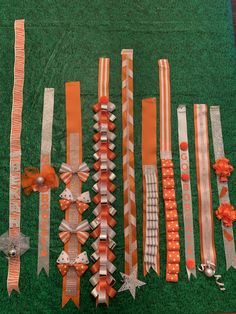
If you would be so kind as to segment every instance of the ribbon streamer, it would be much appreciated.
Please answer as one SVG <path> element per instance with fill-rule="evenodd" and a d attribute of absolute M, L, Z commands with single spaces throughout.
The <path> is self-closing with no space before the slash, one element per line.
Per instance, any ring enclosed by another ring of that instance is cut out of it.
<path fill-rule="evenodd" d="M 210 106 L 210 114 L 212 130 L 213 144 L 214 152 L 215 156 L 215 160 L 225 157 L 224 150 L 224 146 L 222 132 L 221 119 L 220 114 L 220 110 L 219 106 Z M 226 227 L 222 220 L 221 224 L 224 243 L 226 262 L 226 267 L 227 271 L 231 266 L 236 269 L 236 258 L 234 238 L 233 226 Z M 228 185 L 227 181 L 220 181 L 220 179 L 217 175 L 217 181 L 219 200 L 220 204 L 230 204 Z M 222 195 L 221 193 L 223 189 L 226 192 Z M 227 236 L 224 235 L 227 234 Z"/>
<path fill-rule="evenodd" d="M 10 175 L 9 198 L 9 230 L 1 236 L 0 244 L 3 251 L 8 257 L 8 271 L 7 286 L 8 294 L 11 295 L 12 290 L 19 292 L 20 264 L 20 257 L 29 247 L 29 238 L 23 235 L 20 230 L 21 208 L 21 140 L 20 142 L 21 135 L 22 119 L 23 97 L 24 76 L 25 54 L 24 48 L 25 40 L 24 20 L 16 20 L 14 25 L 15 33 L 15 54 L 14 75 L 13 98 L 11 121 L 10 148 Z"/>
<path fill-rule="evenodd" d="M 86 181 L 89 175 L 89 169 L 86 163 L 82 162 L 82 125 L 81 116 L 80 93 L 80 82 L 67 82 L 65 86 L 66 92 L 66 116 L 67 138 L 67 163 L 62 163 L 60 170 L 61 178 L 66 184 L 66 188 L 61 194 L 60 207 L 65 213 L 65 217 L 59 227 L 60 232 L 59 236 L 64 244 L 64 250 L 61 254 L 57 262 L 58 268 L 62 274 L 63 278 L 62 299 L 62 308 L 71 299 L 78 308 L 80 303 L 80 276 L 87 270 L 88 266 L 83 264 L 88 264 L 87 253 L 81 253 L 81 245 L 85 243 L 89 235 L 87 231 L 90 229 L 87 219 L 82 221 L 82 214 L 88 207 L 90 200 L 89 192 L 82 193 L 82 182 Z"/>
<path fill-rule="evenodd" d="M 179 149 L 180 159 L 181 184 L 182 190 L 182 199 L 184 218 L 185 247 L 185 259 L 187 275 L 189 280 L 190 280 L 192 274 L 195 278 L 196 276 L 195 251 L 194 238 L 193 220 L 192 205 L 192 199 L 190 179 L 190 170 L 189 159 L 188 142 L 187 125 L 186 112 L 186 106 L 180 105 L 177 110 L 178 120 Z"/>
<path fill-rule="evenodd" d="M 210 161 L 209 157 L 208 134 L 208 122 L 207 118 L 208 110 L 206 104 L 194 104 L 194 117 L 195 139 L 195 146 L 196 164 L 197 176 L 198 198 L 199 215 L 200 235 L 201 263 L 204 265 L 208 263 L 216 266 L 216 255 L 214 241 L 214 230 L 212 210 L 212 194 L 210 176 Z"/>
<path fill-rule="evenodd" d="M 171 119 L 170 86 L 170 71 L 169 64 L 167 59 L 161 59 L 158 61 L 159 71 L 160 97 L 160 152 L 162 173 L 163 195 L 165 209 L 166 229 L 167 255 L 166 281 L 173 282 L 178 282 L 178 278 L 180 259 L 180 255 L 179 228 L 178 221 L 177 204 L 175 198 L 175 189 L 174 174 L 172 158 L 171 143 Z"/>
<path fill-rule="evenodd" d="M 156 148 L 156 98 L 142 99 L 142 160 L 143 182 L 143 270 L 145 276 L 152 268 L 159 276 L 160 272 L 159 242 L 159 204 L 158 185 L 157 162 L 156 157 L 157 153 Z"/>
<path fill-rule="evenodd" d="M 49 277 L 49 257 L 50 235 L 50 204 L 51 194 L 50 189 L 47 191 L 41 192 L 39 198 L 39 223 L 38 246 L 38 263 L 37 270 L 38 276 L 43 269 Z M 54 100 L 54 88 L 45 88 L 44 93 L 44 104 L 43 113 L 42 128 L 41 151 L 41 172 L 45 166 L 50 166 L 51 162 L 52 131 L 53 118 Z"/>
<path fill-rule="evenodd" d="M 92 189 L 97 193 L 93 200 L 97 206 L 93 212 L 96 217 L 91 223 L 91 227 L 94 229 L 90 236 L 96 239 L 92 245 L 94 252 L 91 257 L 94 263 L 91 269 L 93 276 L 89 279 L 94 288 L 91 293 L 96 299 L 96 304 L 109 303 L 109 298 L 113 298 L 117 291 L 112 287 L 115 281 L 111 274 L 116 270 L 112 262 L 116 258 L 112 250 L 115 246 L 115 242 L 111 239 L 116 235 L 112 229 L 116 223 L 115 219 L 112 216 L 117 212 L 110 204 L 114 202 L 115 198 L 112 194 L 116 187 L 111 181 L 115 180 L 115 175 L 111 170 L 115 169 L 115 165 L 112 161 L 116 156 L 113 151 L 115 146 L 112 142 L 115 138 L 113 131 L 115 127 L 114 121 L 115 117 L 112 113 L 116 106 L 109 101 L 109 72 L 110 58 L 99 58 L 99 64 L 98 91 L 98 98 L 99 102 L 93 106 L 95 114 L 94 118 L 97 122 L 94 127 L 97 132 L 93 138 L 96 143 L 93 147 L 95 151 L 94 157 L 96 161 L 93 168 L 97 171 L 92 177 L 96 182 Z"/>

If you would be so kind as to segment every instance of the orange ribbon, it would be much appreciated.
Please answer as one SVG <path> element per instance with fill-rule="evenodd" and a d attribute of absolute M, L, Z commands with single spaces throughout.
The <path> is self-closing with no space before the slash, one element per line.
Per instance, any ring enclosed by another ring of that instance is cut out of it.
<path fill-rule="evenodd" d="M 79 277 L 83 275 L 86 271 L 88 268 L 88 266 L 82 263 L 74 264 L 66 264 L 62 263 L 64 264 L 58 264 L 57 266 L 63 277 L 67 274 L 70 268 L 70 267 L 74 267 L 76 272 Z"/>
<path fill-rule="evenodd" d="M 236 212 L 234 208 L 231 204 L 227 203 L 222 203 L 218 208 L 215 213 L 217 218 L 223 222 L 224 226 L 228 227 L 232 226 L 233 223 L 236 219 Z"/>
<path fill-rule="evenodd" d="M 213 164 L 213 169 L 214 169 L 217 176 L 219 176 L 220 183 L 221 182 L 226 182 L 228 181 L 228 177 L 232 174 L 231 173 L 234 169 L 232 165 L 230 165 L 230 163 L 229 159 L 228 159 L 224 157 L 217 159 L 214 165 Z"/>
<path fill-rule="evenodd" d="M 70 200 L 63 199 L 59 200 L 60 207 L 62 211 L 68 210 L 71 205 L 71 204 L 75 203 L 78 210 L 81 215 L 88 209 L 89 205 L 80 201 L 75 201 L 75 202 Z"/>
<path fill-rule="evenodd" d="M 30 195 L 32 191 L 45 192 L 49 190 L 51 188 L 57 188 L 59 185 L 59 180 L 57 176 L 53 167 L 47 165 L 43 165 L 41 173 L 38 168 L 32 167 L 28 167 L 24 169 L 24 173 L 22 175 L 22 189 L 23 187 L 25 195 Z M 41 177 L 44 179 L 43 184 L 41 184 L 37 183 L 37 178 L 38 178 Z"/>

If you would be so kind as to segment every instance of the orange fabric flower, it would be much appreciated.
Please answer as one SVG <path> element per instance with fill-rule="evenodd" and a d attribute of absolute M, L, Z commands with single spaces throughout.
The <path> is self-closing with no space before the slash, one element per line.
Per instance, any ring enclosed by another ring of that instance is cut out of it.
<path fill-rule="evenodd" d="M 43 165 L 41 173 L 38 168 L 32 167 L 28 167 L 24 169 L 24 173 L 22 175 L 22 188 L 23 188 L 26 195 L 29 195 L 32 191 L 45 192 L 49 190 L 51 188 L 55 188 L 59 186 L 59 181 L 58 177 L 55 172 L 54 168 L 48 165 Z M 42 183 L 37 182 L 38 177 L 43 177 L 43 183 L 41 182 Z"/>
<path fill-rule="evenodd" d="M 221 182 L 226 182 L 228 181 L 228 177 L 232 174 L 231 173 L 234 169 L 232 165 L 230 165 L 230 163 L 229 159 L 225 158 L 218 158 L 213 166 L 214 171 L 215 170 L 216 175 L 218 175 Z"/>
<path fill-rule="evenodd" d="M 223 221 L 224 226 L 228 227 L 232 226 L 233 223 L 236 219 L 236 212 L 231 204 L 227 203 L 222 203 L 218 208 L 215 213 L 218 219 Z"/>

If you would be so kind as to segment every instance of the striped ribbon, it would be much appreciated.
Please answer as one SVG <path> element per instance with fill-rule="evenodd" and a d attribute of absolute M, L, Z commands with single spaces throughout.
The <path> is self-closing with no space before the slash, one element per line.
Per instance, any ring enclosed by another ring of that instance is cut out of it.
<path fill-rule="evenodd" d="M 157 162 L 156 157 L 157 153 L 156 132 L 156 98 L 142 99 L 142 160 L 143 182 L 143 269 L 144 275 L 147 275 L 151 267 L 159 276 L 160 272 L 159 243 L 159 207 L 158 184 Z"/>
<path fill-rule="evenodd" d="M 185 258 L 187 275 L 190 281 L 191 274 L 196 277 L 195 252 L 194 237 L 193 220 L 192 203 L 192 199 L 190 179 L 190 167 L 188 145 L 187 120 L 186 117 L 186 106 L 180 105 L 177 110 L 178 120 L 179 149 L 180 159 L 181 184 L 182 190 L 182 199 L 184 218 L 185 247 Z"/>
<path fill-rule="evenodd" d="M 2 250 L 8 257 L 8 273 L 7 284 L 8 294 L 10 295 L 13 289 L 19 292 L 20 262 L 20 257 L 29 247 L 29 238 L 25 237 L 20 231 L 21 207 L 21 140 L 20 142 L 21 135 L 22 119 L 23 97 L 24 75 L 25 53 L 24 49 L 25 39 L 24 20 L 15 20 L 15 53 L 14 76 L 13 99 L 11 122 L 10 149 L 10 165 L 9 210 L 9 231 L 1 236 L 0 243 L 1 241 L 1 250 L 5 243 L 7 246 L 7 250 Z"/>
<path fill-rule="evenodd" d="M 200 237 L 201 261 L 202 265 L 215 265 L 211 268 L 216 268 L 216 255 L 214 241 L 214 230 L 212 208 L 212 194 L 210 176 L 210 163 L 209 154 L 208 131 L 208 123 L 207 116 L 208 110 L 206 104 L 194 104 L 194 117 L 195 139 L 196 168 L 197 172 L 198 201 L 199 213 Z"/>
<path fill-rule="evenodd" d="M 170 70 L 168 60 L 164 59 L 160 59 L 158 62 L 159 68 L 160 99 L 160 152 L 162 172 L 163 196 L 165 209 L 166 227 L 167 258 L 166 277 L 166 281 L 177 282 L 178 278 L 180 259 L 179 227 L 178 222 L 177 206 L 175 198 L 175 189 L 174 174 L 171 147 L 171 115 L 170 92 Z"/>
<path fill-rule="evenodd" d="M 115 146 L 112 142 L 115 138 L 113 131 L 115 127 L 114 121 L 115 117 L 111 112 L 115 109 L 115 105 L 109 102 L 109 78 L 110 58 L 99 58 L 98 90 L 98 102 L 93 108 L 95 113 L 94 118 L 97 122 L 94 127 L 97 132 L 93 138 L 96 143 L 93 147 L 95 151 L 94 157 L 96 161 L 93 168 L 97 171 L 93 178 L 96 182 L 92 189 L 97 193 L 93 200 L 96 205 L 97 205 L 93 212 L 96 217 L 91 224 L 93 231 L 91 235 L 95 240 L 91 247 L 95 250 L 91 257 L 94 263 L 91 269 L 93 276 L 89 279 L 94 288 L 91 293 L 96 298 L 96 304 L 100 304 L 104 303 L 108 306 L 109 298 L 115 297 L 116 291 L 113 287 L 115 280 L 112 276 L 116 268 L 112 263 L 116 257 L 112 251 L 116 244 L 113 239 L 115 235 L 113 228 L 117 222 L 113 217 L 117 211 L 110 205 L 116 200 L 112 194 L 116 187 L 112 182 L 115 178 L 113 171 L 115 165 L 112 161 L 116 156 L 113 151 Z"/>
<path fill-rule="evenodd" d="M 51 194 L 50 189 L 46 192 L 40 193 L 39 216 L 39 224 L 38 247 L 38 276 L 43 268 L 48 276 L 49 274 L 49 256 L 50 234 L 50 198 Z M 42 126 L 41 153 L 41 171 L 44 165 L 51 165 L 51 157 L 52 135 L 53 114 L 54 104 L 54 88 L 45 88 L 44 93 L 44 104 Z"/>
<path fill-rule="evenodd" d="M 225 157 L 221 121 L 220 110 L 219 106 L 210 106 L 210 114 L 212 130 L 213 144 L 214 149 L 215 159 L 216 160 L 220 158 Z M 233 227 L 228 227 L 224 226 L 223 222 L 221 223 L 223 236 L 225 252 L 226 262 L 226 267 L 227 271 L 230 267 L 236 268 L 236 258 L 235 249 L 234 236 Z M 228 183 L 220 181 L 217 175 L 217 181 L 219 200 L 220 204 L 230 204 L 229 192 L 228 187 Z M 223 194 L 222 191 L 227 191 Z"/>
<path fill-rule="evenodd" d="M 71 165 L 72 169 L 77 169 L 82 163 L 82 126 L 81 115 L 80 92 L 80 82 L 68 82 L 65 84 L 66 100 L 66 117 L 67 139 L 67 164 Z M 81 252 L 81 246 L 86 240 L 88 235 L 79 233 L 77 232 L 88 230 L 87 221 L 82 221 L 82 212 L 88 208 L 85 206 L 83 211 L 78 210 L 78 203 L 71 201 L 63 210 L 65 210 L 65 218 L 59 228 L 59 230 L 66 233 L 60 233 L 60 237 L 64 244 L 64 252 L 68 255 L 70 260 L 75 260 Z M 79 307 L 80 301 L 80 276 L 75 267 L 69 267 L 68 271 L 63 276 L 62 301 L 62 308 L 71 299 L 77 307 Z M 82 183 L 81 178 L 74 171 L 66 185 L 66 190 L 62 193 L 71 196 L 71 200 L 82 199 L 81 195 L 82 189 Z M 87 165 L 84 168 L 87 174 Z"/>
<path fill-rule="evenodd" d="M 122 144 L 123 166 L 123 185 L 124 207 L 124 226 L 125 248 L 125 273 L 122 275 L 124 283 L 119 290 L 119 292 L 129 289 L 134 299 L 135 297 L 136 287 L 143 285 L 144 283 L 137 280 L 138 269 L 137 248 L 136 223 L 136 212 L 135 189 L 134 147 L 133 113 L 133 49 L 124 49 L 121 51 L 122 59 L 122 118 L 123 140 Z"/>

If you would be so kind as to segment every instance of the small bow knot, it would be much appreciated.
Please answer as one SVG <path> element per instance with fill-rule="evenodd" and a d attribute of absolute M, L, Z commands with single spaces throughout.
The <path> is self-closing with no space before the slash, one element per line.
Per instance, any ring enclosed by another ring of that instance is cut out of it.
<path fill-rule="evenodd" d="M 67 184 L 71 181 L 72 176 L 76 174 L 81 181 L 85 183 L 89 176 L 89 169 L 86 163 L 84 162 L 73 168 L 71 165 L 64 163 L 62 163 L 62 164 L 59 171 L 61 173 L 60 177 L 66 185 Z"/>
<path fill-rule="evenodd" d="M 71 267 L 75 267 L 74 268 L 78 276 L 82 276 L 84 273 L 88 268 L 89 261 L 88 258 L 87 254 L 85 251 L 80 254 L 74 259 L 71 260 L 68 254 L 64 251 L 62 251 L 62 252 L 57 260 L 57 266 L 63 277 L 64 276 L 65 276 Z"/>
<path fill-rule="evenodd" d="M 70 189 L 66 188 L 61 194 L 60 197 L 63 199 L 59 200 L 60 206 L 63 211 L 68 209 L 72 204 L 76 204 L 76 206 L 81 215 L 82 213 L 83 215 L 84 211 L 88 208 L 88 203 L 90 203 L 91 202 L 90 195 L 88 191 L 83 193 L 76 198 L 74 198 Z"/>
<path fill-rule="evenodd" d="M 72 234 L 76 234 L 78 241 L 82 244 L 84 244 L 88 238 L 89 237 L 89 233 L 87 232 L 90 228 L 90 226 L 88 220 L 84 220 L 78 224 L 76 228 L 73 228 L 70 223 L 69 223 L 64 219 L 63 219 L 59 227 L 60 232 L 59 235 L 60 238 L 63 243 L 67 243 L 70 239 Z"/>

